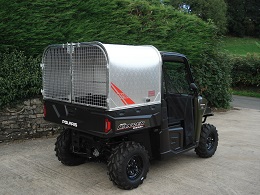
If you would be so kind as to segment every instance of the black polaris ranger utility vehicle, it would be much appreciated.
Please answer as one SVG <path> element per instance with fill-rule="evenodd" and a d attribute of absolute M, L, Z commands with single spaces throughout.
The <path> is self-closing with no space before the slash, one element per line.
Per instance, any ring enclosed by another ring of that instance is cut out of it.
<path fill-rule="evenodd" d="M 187 58 L 181 54 L 170 52 L 159 52 L 154 46 L 136 46 L 104 44 L 98 42 L 86 43 L 51 45 L 45 50 L 41 66 L 43 71 L 43 88 L 42 92 L 44 99 L 44 116 L 45 120 L 64 125 L 66 129 L 58 136 L 55 146 L 56 155 L 63 164 L 71 166 L 81 164 L 90 159 L 101 159 L 107 162 L 109 178 L 121 189 L 132 189 L 138 187 L 146 177 L 149 167 L 149 160 L 153 158 L 161 159 L 194 149 L 198 156 L 205 158 L 210 157 L 215 153 L 218 143 L 218 134 L 216 128 L 209 124 L 203 124 L 208 116 L 212 115 L 205 99 L 198 95 L 197 88 L 192 77 Z"/>

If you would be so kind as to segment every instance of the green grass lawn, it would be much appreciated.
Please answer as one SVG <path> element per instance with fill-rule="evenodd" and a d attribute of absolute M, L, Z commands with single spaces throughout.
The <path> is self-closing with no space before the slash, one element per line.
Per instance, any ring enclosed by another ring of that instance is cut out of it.
<path fill-rule="evenodd" d="M 232 89 L 232 94 L 235 95 L 245 96 L 249 97 L 253 97 L 260 98 L 260 92 L 258 91 L 247 89 L 240 90 L 238 89 Z"/>
<path fill-rule="evenodd" d="M 230 54 L 239 55 L 245 55 L 248 53 L 258 53 L 260 56 L 260 39 L 254 38 L 244 37 L 246 38 L 230 37 L 226 37 L 223 39 L 223 43 L 222 43 L 224 51 Z"/>

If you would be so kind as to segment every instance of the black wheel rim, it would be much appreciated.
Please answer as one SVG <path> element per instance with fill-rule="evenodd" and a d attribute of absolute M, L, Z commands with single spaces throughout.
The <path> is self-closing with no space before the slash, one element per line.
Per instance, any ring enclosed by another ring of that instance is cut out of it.
<path fill-rule="evenodd" d="M 134 156 L 128 161 L 126 169 L 127 176 L 130 180 L 134 180 L 138 178 L 141 174 L 143 169 L 143 162 L 141 157 L 136 155 Z"/>
<path fill-rule="evenodd" d="M 213 149 L 215 144 L 215 137 L 214 133 L 210 133 L 208 137 L 207 136 L 207 141 L 206 146 L 209 151 Z"/>

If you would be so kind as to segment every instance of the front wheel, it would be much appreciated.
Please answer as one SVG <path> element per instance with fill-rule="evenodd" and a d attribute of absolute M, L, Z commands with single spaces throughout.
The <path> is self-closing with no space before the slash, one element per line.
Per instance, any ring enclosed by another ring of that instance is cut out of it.
<path fill-rule="evenodd" d="M 132 141 L 124 142 L 118 145 L 113 151 L 111 155 L 108 160 L 108 174 L 112 182 L 120 188 L 128 190 L 139 187 L 138 186 L 143 183 L 143 181 L 146 177 L 147 173 L 149 169 L 149 157 L 147 152 L 143 146 L 138 143 Z"/>
<path fill-rule="evenodd" d="M 210 124 L 203 124 L 202 126 L 200 138 L 199 144 L 197 148 L 195 148 L 195 151 L 198 156 L 204 158 L 212 157 L 217 149 L 218 143 L 218 134 L 217 130 L 215 126 Z"/>

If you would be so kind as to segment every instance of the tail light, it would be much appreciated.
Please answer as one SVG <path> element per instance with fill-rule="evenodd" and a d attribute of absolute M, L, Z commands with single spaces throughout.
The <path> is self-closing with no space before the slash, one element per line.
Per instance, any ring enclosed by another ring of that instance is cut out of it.
<path fill-rule="evenodd" d="M 111 130 L 111 121 L 109 119 L 105 119 L 105 127 L 104 132 L 107 133 Z"/>
<path fill-rule="evenodd" d="M 46 105 L 44 103 L 43 110 L 43 114 L 45 118 L 47 113 L 46 109 Z"/>

